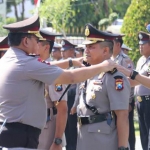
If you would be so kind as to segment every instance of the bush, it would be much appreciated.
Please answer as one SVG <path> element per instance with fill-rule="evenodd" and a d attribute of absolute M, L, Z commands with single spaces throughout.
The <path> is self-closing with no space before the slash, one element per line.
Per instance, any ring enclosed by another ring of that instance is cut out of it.
<path fill-rule="evenodd" d="M 129 54 L 132 60 L 136 63 L 140 56 L 139 50 L 138 39 L 138 32 L 141 31 L 147 32 L 146 29 L 147 24 L 149 24 L 150 22 L 150 4 L 149 0 L 132 0 L 131 5 L 130 5 L 124 18 L 124 22 L 121 31 L 126 35 L 124 39 L 124 43 L 126 44 L 133 49 Z"/>

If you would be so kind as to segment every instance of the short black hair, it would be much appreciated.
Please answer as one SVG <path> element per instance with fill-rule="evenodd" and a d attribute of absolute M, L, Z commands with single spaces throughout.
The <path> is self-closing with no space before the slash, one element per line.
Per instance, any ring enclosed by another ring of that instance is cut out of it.
<path fill-rule="evenodd" d="M 108 40 L 101 42 L 100 41 L 100 46 L 104 47 L 108 47 L 111 54 L 113 53 L 113 48 L 114 44 L 113 41 L 108 41 L 110 40 L 106 41 Z"/>
<path fill-rule="evenodd" d="M 121 47 L 123 43 L 123 39 L 122 38 L 118 38 L 114 40 L 115 42 L 120 43 L 120 47 Z"/>
<path fill-rule="evenodd" d="M 31 37 L 32 34 L 28 33 L 9 33 L 8 36 L 8 45 L 11 46 L 19 46 L 21 42 L 22 38 L 27 37 Z"/>

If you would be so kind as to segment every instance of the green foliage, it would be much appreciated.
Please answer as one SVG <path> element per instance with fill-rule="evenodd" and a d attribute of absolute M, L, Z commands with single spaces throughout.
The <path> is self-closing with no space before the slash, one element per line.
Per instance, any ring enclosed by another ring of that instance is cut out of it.
<path fill-rule="evenodd" d="M 16 21 L 16 19 L 14 18 L 6 18 L 6 24 L 9 24 L 17 22 Z"/>
<path fill-rule="evenodd" d="M 98 24 L 101 29 L 101 30 L 105 30 L 110 23 L 110 22 L 109 18 L 103 18 L 105 19 L 101 19 Z"/>
<path fill-rule="evenodd" d="M 1 19 L 0 24 L 0 36 L 6 36 L 7 34 L 7 30 L 3 29 L 3 25 L 5 24 L 4 19 L 3 20 L 2 16 L 0 16 L 0 21 Z"/>
<path fill-rule="evenodd" d="M 71 11 L 70 0 L 45 0 L 41 6 L 39 10 L 40 15 L 42 18 L 46 18 L 48 23 L 49 21 L 57 31 L 60 31 L 64 33 L 65 35 L 66 26 L 68 22 L 69 17 L 71 17 L 73 13 L 72 9 Z"/>
<path fill-rule="evenodd" d="M 114 12 L 109 15 L 109 19 L 111 23 L 115 21 L 118 17 L 118 14 L 115 12 Z"/>
<path fill-rule="evenodd" d="M 125 44 L 126 44 L 133 49 L 130 53 L 131 59 L 136 63 L 140 56 L 139 50 L 138 39 L 138 33 L 139 31 L 143 31 L 147 32 L 146 29 L 146 25 L 150 23 L 150 15 L 149 17 L 150 11 L 150 5 L 149 0 L 132 0 L 132 2 L 129 8 L 128 9 L 126 14 L 124 18 L 124 24 L 123 22 L 122 33 L 124 33 L 126 35 L 124 39 Z"/>

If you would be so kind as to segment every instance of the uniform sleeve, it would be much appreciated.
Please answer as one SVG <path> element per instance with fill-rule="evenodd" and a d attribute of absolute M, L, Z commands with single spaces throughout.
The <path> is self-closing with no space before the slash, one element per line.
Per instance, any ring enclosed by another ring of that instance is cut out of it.
<path fill-rule="evenodd" d="M 110 109 L 113 110 L 127 110 L 129 106 L 129 104 L 130 90 L 131 90 L 129 81 L 128 80 L 122 73 L 118 72 L 113 75 L 108 74 L 106 81 L 108 97 L 110 102 Z"/>
<path fill-rule="evenodd" d="M 25 65 L 25 73 L 27 78 L 31 78 L 32 79 L 37 80 L 50 85 L 51 84 L 63 73 L 63 70 L 60 68 L 54 65 L 49 65 L 45 63 L 40 62 L 36 60 L 33 60 L 29 62 Z"/>
<path fill-rule="evenodd" d="M 73 107 L 77 107 L 79 103 L 80 92 L 79 88 L 80 84 L 77 84 L 76 91 L 75 100 L 73 106 Z"/>
<path fill-rule="evenodd" d="M 134 63 L 133 62 L 129 57 L 125 57 L 124 59 L 123 57 L 123 64 L 122 64 L 126 69 L 131 70 L 135 69 Z"/>
<path fill-rule="evenodd" d="M 58 84 L 54 84 L 54 83 L 50 85 L 49 86 L 49 95 L 52 101 L 58 101 L 60 97 L 61 97 L 64 92 L 66 88 L 66 85 Z M 67 91 L 62 98 L 62 100 L 68 101 L 67 100 Z"/>

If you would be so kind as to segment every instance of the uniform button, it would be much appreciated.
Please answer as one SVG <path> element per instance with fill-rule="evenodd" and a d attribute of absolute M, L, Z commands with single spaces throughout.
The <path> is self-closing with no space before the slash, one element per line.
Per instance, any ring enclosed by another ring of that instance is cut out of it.
<path fill-rule="evenodd" d="M 100 130 L 97 131 L 100 132 Z"/>

